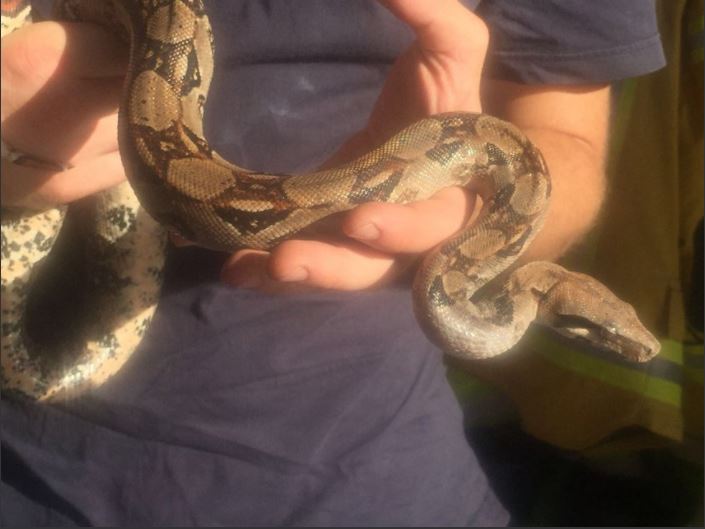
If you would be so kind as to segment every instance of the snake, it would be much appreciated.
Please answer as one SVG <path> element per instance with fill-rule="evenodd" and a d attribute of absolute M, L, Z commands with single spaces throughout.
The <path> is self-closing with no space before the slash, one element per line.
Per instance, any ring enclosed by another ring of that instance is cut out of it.
<path fill-rule="evenodd" d="M 98 194 L 92 211 L 89 249 L 90 321 L 75 322 L 80 339 L 60 352 L 36 345 L 26 331 L 27 300 L 38 275 L 58 273 L 42 266 L 60 231 L 66 206 L 36 211 L 2 208 L 2 390 L 16 391 L 36 400 L 70 399 L 99 386 L 122 369 L 145 335 L 159 298 L 168 230 L 211 250 L 230 252 L 243 248 L 268 250 L 291 238 L 317 235 L 316 227 L 333 215 L 372 201 L 407 203 L 426 199 L 446 186 L 462 186 L 483 199 L 479 217 L 420 258 L 410 287 L 414 313 L 422 331 L 446 354 L 468 360 L 486 359 L 512 349 L 533 322 L 636 362 L 645 362 L 659 353 L 659 342 L 638 319 L 635 309 L 593 278 L 546 261 L 515 263 L 545 223 L 552 185 L 547 165 L 538 148 L 513 124 L 484 113 L 452 112 L 433 115 L 415 122 L 363 156 L 334 168 L 293 175 L 257 172 L 230 163 L 212 149 L 203 133 L 203 114 L 214 66 L 214 39 L 206 11 L 201 0 L 61 0 L 55 8 L 56 19 L 100 24 L 120 37 L 130 49 L 130 58 L 119 112 L 118 143 L 128 182 Z M 25 1 L 3 1 L 3 23 L 9 30 L 21 26 L 29 11 Z M 6 157 L 19 164 L 30 157 L 7 146 Z"/>

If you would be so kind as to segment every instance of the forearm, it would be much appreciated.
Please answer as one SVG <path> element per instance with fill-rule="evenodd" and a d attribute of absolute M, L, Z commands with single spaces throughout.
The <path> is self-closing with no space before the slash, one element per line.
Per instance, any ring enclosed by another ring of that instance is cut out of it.
<path fill-rule="evenodd" d="M 523 261 L 541 260 L 554 260 L 566 253 L 569 248 L 580 241 L 589 231 L 597 219 L 605 193 L 604 153 L 595 151 L 593 147 L 577 138 L 562 132 L 548 129 L 524 129 L 524 132 L 542 152 L 549 168 L 552 178 L 552 194 L 548 213 L 544 226 L 522 257 Z"/>
<path fill-rule="evenodd" d="M 532 87 L 511 83 L 492 81 L 484 86 L 484 111 L 510 121 L 520 128 L 543 153 L 551 175 L 552 193 L 548 215 L 542 230 L 522 257 L 522 261 L 542 259 L 553 260 L 561 256 L 587 233 L 595 223 L 605 194 L 605 165 L 609 109 L 609 88 L 604 86 L 586 87 Z"/>

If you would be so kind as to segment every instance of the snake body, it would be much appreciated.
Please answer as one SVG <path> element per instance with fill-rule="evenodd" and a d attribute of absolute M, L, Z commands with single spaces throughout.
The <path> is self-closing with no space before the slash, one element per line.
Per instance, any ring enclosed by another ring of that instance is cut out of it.
<path fill-rule="evenodd" d="M 540 153 L 513 124 L 483 114 L 451 113 L 432 116 L 411 125 L 363 157 L 337 168 L 296 176 L 253 172 L 229 163 L 212 150 L 203 134 L 202 116 L 213 67 L 213 38 L 201 0 L 64 0 L 59 7 L 60 18 L 97 22 L 129 37 L 131 56 L 120 114 L 119 145 L 129 184 L 103 194 L 96 214 L 93 259 L 96 321 L 86 323 L 85 342 L 52 362 L 45 353 L 33 351 L 23 331 L 24 312 L 32 275 L 60 229 L 61 210 L 3 216 L 2 251 L 3 385 L 40 399 L 72 396 L 100 383 L 120 369 L 144 335 L 158 297 L 164 249 L 164 226 L 205 247 L 230 252 L 243 247 L 267 249 L 304 232 L 315 234 L 316 222 L 367 201 L 408 202 L 425 199 L 441 188 L 454 185 L 466 186 L 484 199 L 479 219 L 425 256 L 415 276 L 412 292 L 417 319 L 431 340 L 448 353 L 464 358 L 485 358 L 504 352 L 517 342 L 531 323 L 538 319 L 562 333 L 590 341 L 641 362 L 658 353 L 659 343 L 639 322 L 634 310 L 591 277 L 569 272 L 552 263 L 533 262 L 504 275 L 539 231 L 546 215 L 551 187 L 548 170 Z"/>

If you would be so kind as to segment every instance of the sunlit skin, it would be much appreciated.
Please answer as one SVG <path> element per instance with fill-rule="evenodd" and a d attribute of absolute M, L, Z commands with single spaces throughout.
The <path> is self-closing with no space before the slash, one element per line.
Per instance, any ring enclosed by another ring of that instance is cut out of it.
<path fill-rule="evenodd" d="M 325 166 L 350 160 L 378 145 L 401 128 L 427 115 L 450 111 L 487 112 L 516 123 L 542 151 L 553 176 L 553 199 L 546 225 L 522 259 L 553 259 L 561 255 L 592 226 L 604 194 L 604 163 L 608 109 L 608 88 L 604 86 L 559 87 L 526 85 L 482 79 L 481 72 L 489 40 L 486 24 L 455 0 L 380 0 L 392 13 L 412 28 L 417 39 L 393 66 L 365 129 L 350 138 Z M 117 106 L 125 64 L 125 51 L 105 32 L 84 24 L 37 23 L 2 40 L 2 133 L 4 140 L 18 149 L 72 167 L 61 172 L 3 164 L 2 204 L 36 207 L 71 202 L 124 180 L 116 144 Z M 280 293 L 321 288 L 345 290 L 364 289 L 384 284 L 404 272 L 411 259 L 449 237 L 471 218 L 476 205 L 473 196 L 459 188 L 447 188 L 430 199 L 406 205 L 368 203 L 348 212 L 342 219 L 335 242 L 290 240 L 267 252 L 243 250 L 233 254 L 222 269 L 222 280 L 232 285 Z M 189 244 L 175 239 L 175 244 Z"/>

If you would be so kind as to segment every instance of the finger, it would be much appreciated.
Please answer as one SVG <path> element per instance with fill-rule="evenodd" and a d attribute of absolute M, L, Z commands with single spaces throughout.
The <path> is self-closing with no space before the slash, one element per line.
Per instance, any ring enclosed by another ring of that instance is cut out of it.
<path fill-rule="evenodd" d="M 41 22 L 26 27 L 3 38 L 1 51 L 2 63 L 2 107 L 0 111 L 5 129 L 5 119 L 30 102 L 36 107 L 36 100 L 41 97 L 46 100 L 53 99 L 48 110 L 65 111 L 66 101 L 73 99 L 82 105 L 95 106 L 92 100 L 108 101 L 110 108 L 116 107 L 119 100 L 119 89 L 106 90 L 106 81 L 120 87 L 121 83 L 115 82 L 125 74 L 127 58 L 124 45 L 120 44 L 100 27 L 87 24 L 61 24 L 53 22 Z M 52 98 L 47 97 L 47 91 L 62 91 Z M 96 90 L 91 90 L 96 82 Z"/>
<path fill-rule="evenodd" d="M 99 27 L 87 24 L 59 24 L 51 22 L 34 24 L 3 39 L 2 54 L 2 101 L 1 109 L 4 140 L 18 150 L 31 153 L 40 158 L 74 164 L 81 160 L 116 149 L 117 109 L 122 89 L 121 77 L 126 67 L 125 46 Z"/>
<path fill-rule="evenodd" d="M 356 290 L 368 288 L 377 285 L 391 273 L 395 264 L 395 257 L 363 245 L 355 244 L 334 244 L 318 241 L 309 241 L 294 240 L 284 242 L 273 250 L 268 265 L 269 276 L 276 280 L 284 282 L 294 282 L 316 288 L 342 290 Z"/>
<path fill-rule="evenodd" d="M 3 206 L 26 207 L 32 209 L 40 209 L 75 201 L 113 186 L 125 180 L 124 170 L 119 155 L 114 152 L 84 162 L 79 166 L 62 171 L 50 170 L 13 164 L 3 160 L 1 184 Z"/>
<path fill-rule="evenodd" d="M 3 120 L 3 139 L 17 150 L 29 153 L 39 158 L 75 165 L 92 157 L 108 153 L 117 149 L 117 136 L 118 118 L 116 110 L 119 97 L 120 86 L 112 81 L 106 80 L 66 80 L 54 83 L 39 95 Z"/>
<path fill-rule="evenodd" d="M 247 250 L 236 253 L 224 266 L 220 278 L 228 284 L 270 292 L 297 292 L 314 289 L 357 290 L 377 285 L 393 277 L 396 270 L 403 270 L 402 266 L 397 266 L 393 257 L 360 245 L 349 246 L 328 244 L 318 241 L 307 241 L 294 240 L 286 241 L 269 253 L 251 250 Z"/>
<path fill-rule="evenodd" d="M 343 222 L 342 229 L 345 234 L 385 253 L 418 253 L 427 251 L 454 234 L 467 223 L 474 209 L 474 195 L 460 187 L 450 187 L 441 190 L 427 200 L 407 204 L 373 203 L 364 204 L 351 211 Z"/>
<path fill-rule="evenodd" d="M 98 25 L 86 24 L 59 23 L 66 32 L 66 41 L 65 52 L 62 58 L 62 67 L 66 67 L 73 74 L 78 77 L 93 79 L 109 77 L 124 77 L 129 61 L 129 46 L 115 34 Z"/>
<path fill-rule="evenodd" d="M 87 78 L 122 76 L 127 68 L 129 57 L 128 46 L 102 27 L 92 24 L 80 24 L 50 21 L 44 21 L 29 25 L 3 38 L 3 61 L 9 73 L 18 70 L 23 75 L 30 71 L 34 76 L 45 78 L 53 74 L 60 68 L 69 75 Z"/>
<path fill-rule="evenodd" d="M 451 55 L 455 55 L 486 46 L 488 38 L 488 30 L 483 21 L 469 10 L 457 0 L 380 0 L 393 14 L 410 26 L 416 34 L 419 45 L 426 50 Z"/>
<path fill-rule="evenodd" d="M 220 277 L 222 281 L 233 286 L 244 288 L 259 288 L 267 279 L 267 262 L 269 258 L 269 252 L 254 250 L 242 250 L 233 254 L 224 265 L 221 271 Z"/>
<path fill-rule="evenodd" d="M 237 252 L 226 262 L 221 271 L 221 281 L 234 287 L 251 289 L 270 294 L 284 294 L 301 293 L 316 289 L 304 283 L 290 282 L 281 282 L 274 279 L 268 274 L 268 265 L 271 253 L 257 250 L 242 250 Z"/>

